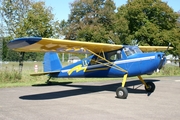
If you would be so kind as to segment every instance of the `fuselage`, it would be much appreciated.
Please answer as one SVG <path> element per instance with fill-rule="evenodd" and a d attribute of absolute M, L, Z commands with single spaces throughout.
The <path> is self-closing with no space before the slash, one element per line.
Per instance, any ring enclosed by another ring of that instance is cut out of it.
<path fill-rule="evenodd" d="M 96 55 L 92 55 L 75 63 L 69 65 L 60 69 L 60 72 L 55 74 L 51 74 L 50 76 L 55 77 L 120 77 L 124 76 L 125 72 L 123 70 L 127 71 L 128 76 L 136 76 L 146 74 L 150 74 L 152 73 L 163 66 L 166 60 L 164 56 L 164 53 L 160 52 L 143 53 L 137 46 L 125 46 L 125 47 L 119 50 L 109 52 L 105 53 L 101 53 L 99 54 L 100 58 Z"/>

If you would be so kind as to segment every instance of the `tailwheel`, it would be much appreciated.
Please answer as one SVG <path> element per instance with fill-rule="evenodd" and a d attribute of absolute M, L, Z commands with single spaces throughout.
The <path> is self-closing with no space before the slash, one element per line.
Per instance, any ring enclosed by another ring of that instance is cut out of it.
<path fill-rule="evenodd" d="M 48 85 L 51 85 L 53 83 L 50 81 L 46 81 L 47 86 Z"/>
<path fill-rule="evenodd" d="M 51 79 L 51 75 L 48 80 L 47 79 L 46 84 L 51 85 L 53 83 L 49 80 Z"/>
<path fill-rule="evenodd" d="M 148 89 L 145 85 L 145 90 L 148 92 L 154 92 L 155 88 L 155 84 L 152 82 L 147 82 L 146 84 L 148 87 Z"/>
<path fill-rule="evenodd" d="M 128 91 L 127 90 L 125 87 L 118 87 L 116 91 L 117 98 L 126 99 L 128 95 Z"/>

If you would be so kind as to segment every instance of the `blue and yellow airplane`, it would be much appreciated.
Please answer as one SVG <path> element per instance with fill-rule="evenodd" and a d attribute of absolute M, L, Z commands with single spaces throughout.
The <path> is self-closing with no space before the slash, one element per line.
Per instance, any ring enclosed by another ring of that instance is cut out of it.
<path fill-rule="evenodd" d="M 90 78 L 95 77 L 95 78 L 100 77 L 123 77 L 122 86 L 118 87 L 116 91 L 116 94 L 118 98 L 126 99 L 128 95 L 128 92 L 125 86 L 126 81 L 128 76 L 138 76 L 139 80 L 143 83 L 147 92 L 153 92 L 155 89 L 155 84 L 152 82 L 145 82 L 141 76 L 145 74 L 152 74 L 156 70 L 162 68 L 166 61 L 165 53 L 157 51 L 163 51 L 167 50 L 167 46 L 138 46 L 120 45 L 100 43 L 87 42 L 67 40 L 56 39 L 36 37 L 26 37 L 24 38 L 18 38 L 10 41 L 7 45 L 10 49 L 21 52 L 45 52 L 43 64 L 44 72 L 40 73 L 30 74 L 33 76 L 40 75 L 44 75 L 48 74 L 51 77 L 59 78 L 72 77 L 86 77 Z M 63 68 L 57 53 L 77 53 L 92 54 L 90 56 L 77 62 L 64 67 Z M 170 46 L 169 49 L 173 49 Z"/>

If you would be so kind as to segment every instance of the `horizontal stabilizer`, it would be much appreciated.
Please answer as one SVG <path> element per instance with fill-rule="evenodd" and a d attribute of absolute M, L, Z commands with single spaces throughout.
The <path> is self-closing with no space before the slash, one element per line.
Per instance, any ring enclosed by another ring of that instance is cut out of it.
<path fill-rule="evenodd" d="M 35 73 L 30 74 L 30 76 L 38 76 L 50 74 L 56 73 L 60 73 L 60 71 L 51 71 L 47 72 L 43 72 Z"/>

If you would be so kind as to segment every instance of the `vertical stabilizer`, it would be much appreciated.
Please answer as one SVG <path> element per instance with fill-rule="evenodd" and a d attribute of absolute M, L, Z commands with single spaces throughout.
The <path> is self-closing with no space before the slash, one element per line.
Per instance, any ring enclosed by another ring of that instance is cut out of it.
<path fill-rule="evenodd" d="M 56 71 L 61 69 L 62 67 L 62 65 L 59 58 L 58 54 L 54 52 L 46 52 L 44 56 L 43 66 L 44 68 L 44 72 Z"/>

